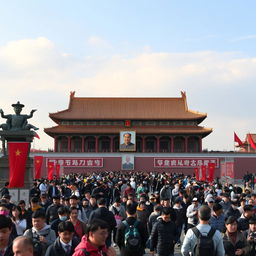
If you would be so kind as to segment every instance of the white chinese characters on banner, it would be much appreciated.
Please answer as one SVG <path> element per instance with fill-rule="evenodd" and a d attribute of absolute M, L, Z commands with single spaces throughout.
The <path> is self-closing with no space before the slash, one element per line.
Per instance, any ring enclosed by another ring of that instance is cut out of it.
<path fill-rule="evenodd" d="M 154 167 L 161 168 L 190 168 L 204 166 L 202 165 L 208 166 L 209 163 L 215 163 L 216 168 L 220 167 L 219 166 L 219 159 L 217 158 L 154 158 Z"/>
<path fill-rule="evenodd" d="M 48 158 L 47 160 L 47 164 L 48 166 L 48 162 L 53 162 L 55 165 L 58 164 L 63 167 L 103 167 L 103 158 Z"/>

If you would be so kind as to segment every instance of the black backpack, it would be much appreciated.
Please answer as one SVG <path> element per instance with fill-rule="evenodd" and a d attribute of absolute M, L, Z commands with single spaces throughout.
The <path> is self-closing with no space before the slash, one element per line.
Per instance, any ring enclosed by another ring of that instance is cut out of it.
<path fill-rule="evenodd" d="M 125 234 L 124 239 L 125 237 L 124 245 L 125 243 L 125 249 L 131 252 L 137 252 L 141 250 L 142 246 L 141 237 L 139 232 L 138 227 L 139 222 L 136 220 L 133 225 L 129 225 L 127 221 L 125 220 L 124 219 L 123 223 L 126 227 L 125 230 Z"/>
<path fill-rule="evenodd" d="M 200 231 L 195 227 L 192 229 L 197 238 L 196 244 L 194 250 L 194 256 L 215 256 L 216 253 L 215 250 L 213 239 L 212 239 L 214 235 L 216 230 L 213 228 L 210 229 L 210 230 L 206 236 L 202 235 Z"/>

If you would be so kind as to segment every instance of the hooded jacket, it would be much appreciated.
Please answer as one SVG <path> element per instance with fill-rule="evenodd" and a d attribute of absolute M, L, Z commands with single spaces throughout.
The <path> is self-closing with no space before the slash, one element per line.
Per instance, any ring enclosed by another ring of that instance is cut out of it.
<path fill-rule="evenodd" d="M 93 256 L 102 256 L 107 255 L 107 247 L 105 245 L 99 248 L 96 247 L 91 244 L 90 241 L 89 242 L 86 235 L 83 237 L 81 241 L 75 249 L 75 251 L 73 255 L 71 256 L 84 256 L 86 255 L 84 251 L 82 250 L 85 250 L 86 251 L 88 255 Z"/>

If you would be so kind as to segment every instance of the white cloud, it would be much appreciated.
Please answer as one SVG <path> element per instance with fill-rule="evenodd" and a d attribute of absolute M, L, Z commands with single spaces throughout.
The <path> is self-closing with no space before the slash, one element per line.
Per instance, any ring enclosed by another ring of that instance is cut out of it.
<path fill-rule="evenodd" d="M 205 127 L 212 127 L 214 131 L 205 141 L 205 147 L 209 149 L 233 149 L 233 130 L 237 131 L 243 137 L 244 133 L 256 127 L 256 123 L 250 115 L 254 113 L 255 106 L 249 105 L 254 103 L 256 75 L 256 58 L 241 58 L 241 53 L 204 51 L 200 52 L 182 53 L 155 52 L 148 46 L 140 53 L 129 55 L 117 54 L 113 55 L 76 57 L 71 53 L 67 54 L 59 51 L 53 42 L 46 38 L 39 38 L 22 40 L 10 42 L 4 46 L 0 47 L 0 88 L 3 93 L 1 99 L 0 108 L 4 109 L 6 113 L 12 111 L 10 105 L 18 100 L 26 105 L 25 113 L 36 107 L 38 111 L 30 122 L 39 127 L 42 139 L 36 142 L 36 147 L 53 147 L 52 139 L 42 133 L 43 128 L 55 125 L 48 117 L 48 113 L 66 109 L 68 105 L 69 92 L 75 90 L 77 96 L 137 96 L 174 97 L 179 96 L 181 90 L 186 90 L 190 109 L 208 113 L 208 117 L 204 122 Z M 90 38 L 91 43 L 98 46 L 102 43 L 100 38 Z M 246 116 L 237 113 L 240 108 L 246 108 Z M 247 97 L 242 97 L 243 92 Z"/>
<path fill-rule="evenodd" d="M 256 39 L 256 35 L 254 34 L 250 35 L 249 35 L 236 38 L 232 40 L 231 41 L 231 42 L 242 41 Z"/>
<path fill-rule="evenodd" d="M 90 46 L 95 47 L 102 48 L 106 48 L 110 46 L 110 45 L 107 40 L 104 39 L 100 37 L 96 36 L 92 36 L 88 38 L 87 42 Z"/>

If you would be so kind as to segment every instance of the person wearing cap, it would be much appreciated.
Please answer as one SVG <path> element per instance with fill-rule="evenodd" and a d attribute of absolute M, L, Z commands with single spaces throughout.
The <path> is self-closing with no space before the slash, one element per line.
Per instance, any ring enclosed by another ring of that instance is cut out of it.
<path fill-rule="evenodd" d="M 254 216 L 253 207 L 252 205 L 245 205 L 244 208 L 244 212 L 238 220 L 238 229 L 242 231 L 245 231 L 249 229 L 249 220 Z"/>
<path fill-rule="evenodd" d="M 212 229 L 208 222 L 211 217 L 211 210 L 208 206 L 204 205 L 200 207 L 198 211 L 199 223 L 196 227 L 196 228 L 203 236 L 207 236 L 208 234 Z M 187 256 L 191 255 L 190 252 L 193 255 L 194 250 L 197 243 L 198 239 L 193 230 L 194 229 L 189 229 L 186 234 L 181 248 L 181 252 L 183 256 Z M 217 230 L 216 230 L 212 238 L 213 240 L 215 256 L 224 256 L 225 254 L 223 243 L 223 241 L 221 233 Z"/>
<path fill-rule="evenodd" d="M 58 209 L 61 207 L 60 202 L 60 196 L 57 196 L 57 195 L 53 197 L 53 203 L 47 208 L 46 215 L 46 219 L 47 223 L 51 225 L 54 220 L 57 219 L 58 219 Z"/>
<path fill-rule="evenodd" d="M 231 216 L 233 216 L 237 219 L 240 218 L 241 214 L 239 210 L 238 209 L 238 201 L 239 200 L 235 199 L 231 201 L 231 205 L 229 209 L 225 212 L 225 217 L 227 218 Z"/>
<path fill-rule="evenodd" d="M 220 232 L 224 232 L 225 230 L 225 218 L 221 204 L 217 203 L 214 203 L 212 209 L 212 215 L 209 221 L 209 225 L 213 228 L 220 231 Z"/>
<path fill-rule="evenodd" d="M 243 255 L 248 255 L 249 249 L 249 244 L 246 238 L 242 232 L 238 230 L 237 220 L 235 216 L 230 216 L 226 219 L 225 224 L 226 228 L 226 232 L 223 238 L 223 242 L 226 256 Z"/>
<path fill-rule="evenodd" d="M 248 256 L 255 256 L 256 254 L 256 216 L 255 216 L 249 220 L 249 229 L 246 231 L 244 233 L 246 237 L 249 244 L 249 251 Z"/>
<path fill-rule="evenodd" d="M 189 206 L 188 206 L 187 210 L 186 215 L 188 219 L 188 229 L 189 229 L 196 226 L 198 223 L 198 211 L 201 205 L 199 203 L 197 198 L 196 197 L 192 199 L 192 204 Z"/>

